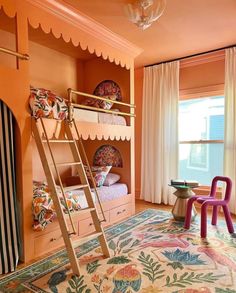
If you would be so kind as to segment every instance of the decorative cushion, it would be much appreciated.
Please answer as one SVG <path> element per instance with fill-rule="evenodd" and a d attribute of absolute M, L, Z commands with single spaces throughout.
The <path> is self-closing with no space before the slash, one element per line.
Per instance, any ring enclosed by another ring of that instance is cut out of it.
<path fill-rule="evenodd" d="M 48 90 L 41 88 L 37 88 L 31 87 L 30 90 L 31 94 L 30 92 L 29 102 L 32 113 L 33 116 L 37 118 L 43 117 L 56 119 L 63 120 L 67 117 L 68 113 L 68 108 L 63 98 L 62 98 L 58 96 L 54 93 L 49 90 Z"/>
<path fill-rule="evenodd" d="M 94 179 L 96 186 L 97 187 L 98 187 L 102 186 L 105 180 L 107 175 L 112 167 L 113 166 L 92 166 L 91 169 Z M 91 182 L 91 177 L 87 166 L 85 166 L 85 170 L 88 178 Z"/>
<path fill-rule="evenodd" d="M 103 184 L 105 186 L 110 186 L 114 184 L 120 180 L 120 175 L 112 173 L 108 173 L 110 174 L 107 174 L 106 178 Z"/>
<path fill-rule="evenodd" d="M 88 98 L 83 101 L 83 105 L 89 106 L 97 108 L 101 108 L 103 109 L 110 110 L 112 108 L 113 104 L 112 102 L 99 100 L 98 99 Z M 112 100 L 110 101 L 114 101 L 118 98 L 117 97 L 116 95 L 110 95 L 108 96 L 101 96 L 104 98 Z"/>
<path fill-rule="evenodd" d="M 48 223 L 51 223 L 56 215 L 53 202 L 50 193 L 47 183 L 41 182 L 33 181 L 33 193 L 32 210 L 34 218 L 33 229 L 37 231 L 44 230 Z M 66 201 L 67 205 L 70 211 L 71 212 L 79 210 L 81 207 L 79 201 L 79 197 L 75 197 L 71 191 L 65 193 Z M 64 213 L 68 213 L 64 199 L 61 193 L 60 200 Z"/>

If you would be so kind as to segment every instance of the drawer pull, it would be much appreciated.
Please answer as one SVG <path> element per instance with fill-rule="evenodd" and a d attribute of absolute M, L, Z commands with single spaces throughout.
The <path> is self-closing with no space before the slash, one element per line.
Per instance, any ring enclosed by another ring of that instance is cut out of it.
<path fill-rule="evenodd" d="M 121 210 L 123 211 L 119 211 L 118 210 L 117 215 L 119 215 L 125 212 L 127 210 L 125 209 Z"/>
<path fill-rule="evenodd" d="M 52 238 L 51 237 L 50 242 L 56 241 L 58 239 L 54 238 Z"/>

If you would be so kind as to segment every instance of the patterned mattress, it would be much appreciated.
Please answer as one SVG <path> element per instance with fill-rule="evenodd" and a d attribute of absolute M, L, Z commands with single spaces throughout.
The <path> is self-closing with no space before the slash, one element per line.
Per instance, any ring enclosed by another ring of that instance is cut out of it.
<path fill-rule="evenodd" d="M 33 196 L 32 209 L 34 221 L 33 224 L 33 229 L 36 231 L 40 231 L 44 230 L 47 225 L 52 222 L 56 215 L 52 200 L 50 196 L 47 184 L 43 182 L 33 182 Z M 126 184 L 120 183 L 116 183 L 108 187 L 104 186 L 97 188 L 99 196 L 102 202 L 111 200 L 116 199 L 128 194 L 128 189 Z M 66 201 L 71 213 L 87 207 L 87 202 L 83 190 L 75 190 L 66 193 Z M 61 196 L 61 205 L 66 213 L 65 203 L 63 198 Z M 93 198 L 95 203 L 97 200 L 95 194 L 92 191 Z"/>

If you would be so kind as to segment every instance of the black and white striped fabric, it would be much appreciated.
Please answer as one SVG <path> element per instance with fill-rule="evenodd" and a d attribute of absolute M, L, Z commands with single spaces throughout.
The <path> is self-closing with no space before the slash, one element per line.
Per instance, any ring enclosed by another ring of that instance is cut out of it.
<path fill-rule="evenodd" d="M 14 271 L 18 262 L 19 256 L 19 239 L 17 230 L 16 211 L 16 188 L 15 169 L 14 146 L 14 140 L 13 117 L 12 113 L 6 105 L 0 100 L 0 274 L 3 274 Z"/>

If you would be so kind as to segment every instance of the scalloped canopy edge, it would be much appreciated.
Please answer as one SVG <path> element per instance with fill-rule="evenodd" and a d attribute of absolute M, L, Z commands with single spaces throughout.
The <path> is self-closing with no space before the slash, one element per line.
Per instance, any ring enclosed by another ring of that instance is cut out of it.
<path fill-rule="evenodd" d="M 87 50 L 91 53 L 95 53 L 97 57 L 101 56 L 104 60 L 108 60 L 128 69 L 133 66 L 133 59 L 140 54 L 143 50 L 110 30 L 101 24 L 92 19 L 71 6 L 59 0 L 25 0 L 29 4 L 35 8 L 39 8 L 44 11 L 45 11 L 58 19 L 62 19 L 72 30 L 60 25 L 60 27 L 48 17 L 41 17 L 35 13 L 31 14 L 29 8 L 29 12 L 27 16 L 29 22 L 32 27 L 36 28 L 40 25 L 44 32 L 47 33 L 52 32 L 55 37 L 58 38 L 62 36 L 65 42 L 71 41 L 76 46 L 80 46 L 82 50 Z M 83 37 L 74 30 L 74 27 L 82 33 Z"/>

